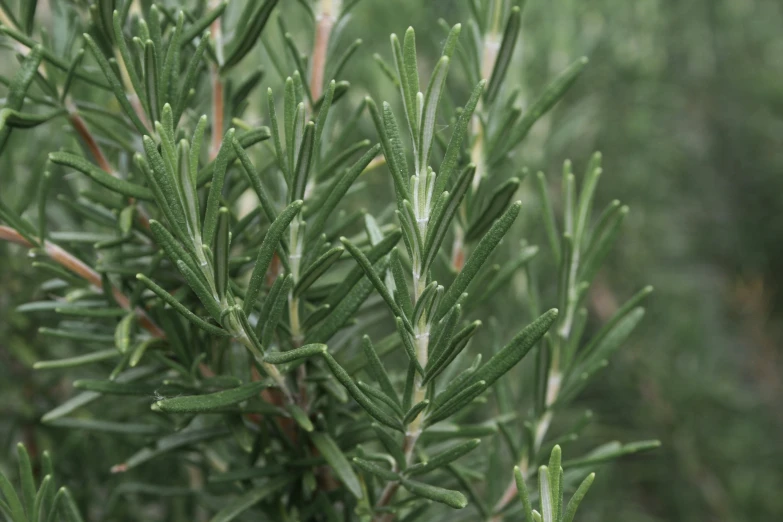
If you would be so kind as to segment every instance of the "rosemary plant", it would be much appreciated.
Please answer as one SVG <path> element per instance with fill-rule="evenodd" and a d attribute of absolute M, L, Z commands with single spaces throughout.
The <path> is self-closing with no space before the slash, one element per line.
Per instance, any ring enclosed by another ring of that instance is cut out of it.
<path fill-rule="evenodd" d="M 7 84 L 0 144 L 11 158 L 25 130 L 68 122 L 62 141 L 34 143 L 49 154 L 32 197 L 0 204 L 0 238 L 28 249 L 33 265 L 47 276 L 40 289 L 47 298 L 20 308 L 56 325 L 39 329 L 65 356 L 34 363 L 39 372 L 60 372 L 75 389 L 39 420 L 44 427 L 93 432 L 123 440 L 98 467 L 129 479 L 102 505 L 87 491 L 75 498 L 65 489 L 54 495 L 48 457 L 41 457 L 46 477 L 36 495 L 28 454 L 20 448 L 22 497 L 3 479 L 1 511 L 14 522 L 39 520 L 42 511 L 80 521 L 77 503 L 96 520 L 140 520 L 151 504 L 166 520 L 447 520 L 483 520 L 571 521 L 594 475 L 589 475 L 565 508 L 561 499 L 581 470 L 657 444 L 611 442 L 561 466 L 559 440 L 567 449 L 591 416 L 565 409 L 643 318 L 644 288 L 585 343 L 586 293 L 617 235 L 628 209 L 615 201 L 594 219 L 592 203 L 601 169 L 599 153 L 591 159 L 578 191 L 569 161 L 564 168 L 561 201 L 551 201 L 543 173 L 535 178 L 550 255 L 541 263 L 557 276 L 552 286 L 532 270 L 537 247 L 506 245 L 523 204 L 513 199 L 525 174 L 515 150 L 531 128 L 565 93 L 587 63 L 580 58 L 523 111 L 516 107 L 518 92 L 506 79 L 520 27 L 521 7 L 510 1 L 470 2 L 473 18 L 448 29 L 428 82 L 421 82 L 414 29 L 391 38 L 391 65 L 376 55 L 384 73 L 399 90 L 400 104 L 378 103 L 341 78 L 346 63 L 361 59 L 360 40 L 344 46 L 339 39 L 357 2 L 320 1 L 278 6 L 276 0 L 243 3 L 201 2 L 175 8 L 167 2 L 100 1 L 51 3 L 57 39 L 39 27 L 35 0 L 15 10 L 0 2 L 4 39 L 21 60 Z M 521 319 L 508 337 L 482 335 L 482 309 L 511 282 L 521 279 L 528 288 L 510 304 Z M 466 102 L 449 94 L 448 71 L 456 60 L 473 86 Z M 312 22 L 312 52 L 305 55 L 286 23 L 302 15 Z M 526 480 L 538 478 L 541 513 L 532 510 Z M 372 201 L 370 179 L 390 189 L 387 201 Z M 507 381 L 509 372 L 529 376 L 529 389 L 516 389 Z M 573 427 L 551 438 L 549 429 L 561 414 Z M 378 135 L 360 135 L 367 112 Z M 536 288 L 556 286 L 552 300 Z M 516 463 L 499 466 L 506 452 Z M 54 215 L 65 211 L 67 228 Z M 154 499 L 134 500 L 140 491 Z M 549 451 L 549 466 L 538 467 Z"/>

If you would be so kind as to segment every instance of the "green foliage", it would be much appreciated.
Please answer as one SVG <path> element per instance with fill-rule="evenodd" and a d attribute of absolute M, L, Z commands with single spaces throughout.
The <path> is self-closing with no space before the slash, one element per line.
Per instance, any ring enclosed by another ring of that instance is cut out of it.
<path fill-rule="evenodd" d="M 544 174 L 537 177 L 555 296 L 537 294 L 550 274 L 536 278 L 530 264 L 538 249 L 512 239 L 525 207 L 520 194 L 526 171 L 519 168 L 521 142 L 577 80 L 588 61 L 579 58 L 552 81 L 525 111 L 505 110 L 517 101 L 508 75 L 521 29 L 522 9 L 509 0 L 476 4 L 465 24 L 450 27 L 426 82 L 413 28 L 390 39 L 393 67 L 376 58 L 400 96 L 379 104 L 336 76 L 365 58 L 339 39 L 357 2 L 284 5 L 270 0 L 240 4 L 194 2 L 174 9 L 165 2 L 95 2 L 88 18 L 55 11 L 70 48 L 34 29 L 35 4 L 17 13 L 3 5 L 5 35 L 30 49 L 13 78 L 2 114 L 2 146 L 14 134 L 29 133 L 47 155 L 37 199 L 0 207 L 1 237 L 29 250 L 35 268 L 53 276 L 39 287 L 48 299 L 22 309 L 58 326 L 39 330 L 57 346 L 34 369 L 58 373 L 78 391 L 39 419 L 44 429 L 77 429 L 98 433 L 109 449 L 88 465 L 117 474 L 108 504 L 87 490 L 77 501 L 104 520 L 135 520 L 153 508 L 170 520 L 446 520 L 462 509 L 467 519 L 500 520 L 514 515 L 511 463 L 519 463 L 517 476 L 527 520 L 570 521 L 590 482 L 563 508 L 564 482 L 557 445 L 547 466 L 538 467 L 542 514 L 532 513 L 523 478 L 538 466 L 553 440 L 552 421 L 571 418 L 573 400 L 626 341 L 643 316 L 644 289 L 584 343 L 587 293 L 617 238 L 628 208 L 611 203 L 596 220 L 592 209 L 602 158 L 594 154 L 579 185 L 566 161 L 562 183 L 562 218 L 556 218 Z M 23 464 L 21 498 L 3 481 L 4 509 L 11 520 L 35 520 L 33 473 Z M 571 464 L 575 468 L 600 464 L 658 444 L 615 442 L 586 452 Z M 502 291 L 514 280 L 526 287 L 510 304 L 515 316 L 499 331 L 486 311 L 507 297 Z M 60 149 L 33 133 L 48 128 L 66 115 L 70 133 Z M 63 488 L 45 508 L 79 521 L 76 500 Z M 298 50 L 306 39 L 286 27 L 305 13 L 314 42 L 312 55 Z M 272 80 L 261 70 L 243 71 L 252 58 L 276 70 Z M 459 62 L 466 78 L 450 79 L 451 62 Z M 498 442 L 506 443 L 511 461 L 499 462 Z M 468 100 L 450 82 L 467 80 Z M 510 390 L 510 382 L 522 379 L 527 389 Z M 38 496 L 45 496 L 51 478 L 43 480 Z M 255 92 L 267 81 L 266 97 Z M 56 206 L 49 194 L 64 196 Z M 364 134 L 372 121 L 376 135 Z"/>
<path fill-rule="evenodd" d="M 80 522 L 84 520 L 81 515 L 68 488 L 62 487 L 55 492 L 53 469 L 52 462 L 49 454 L 45 452 L 42 456 L 43 477 L 37 487 L 35 483 L 34 472 L 28 451 L 21 442 L 17 446 L 18 471 L 21 495 L 8 478 L 0 473 L 0 492 L 2 496 L 0 500 L 0 511 L 7 520 L 14 522 L 26 522 L 42 520 L 65 520 L 69 522 Z"/>

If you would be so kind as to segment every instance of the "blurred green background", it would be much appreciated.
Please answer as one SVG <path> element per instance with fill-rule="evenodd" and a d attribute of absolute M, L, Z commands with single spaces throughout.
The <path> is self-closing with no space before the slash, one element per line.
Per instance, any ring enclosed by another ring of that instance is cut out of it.
<path fill-rule="evenodd" d="M 593 442 L 659 438 L 663 448 L 598 470 L 598 479 L 581 510 L 582 521 L 686 521 L 759 522 L 783 520 L 783 331 L 781 294 L 783 257 L 783 4 L 778 0 L 528 0 L 523 16 L 524 31 L 507 81 L 519 84 L 530 98 L 571 61 L 584 54 L 591 59 L 586 73 L 552 114 L 537 124 L 516 159 L 533 170 L 546 170 L 554 180 L 564 159 L 572 158 L 579 173 L 592 150 L 603 151 L 604 172 L 596 206 L 616 198 L 631 206 L 630 218 L 590 299 L 593 316 L 606 318 L 617 304 L 647 283 L 656 287 L 645 320 L 607 370 L 583 393 L 578 405 L 593 409 L 597 422 L 588 435 Z M 102 442 L 39 427 L 37 419 L 61 400 L 62 376 L 34 375 L 29 365 L 53 349 L 36 332 L 39 318 L 15 313 L 15 306 L 45 295 L 35 286 L 44 277 L 34 272 L 20 249 L 0 244 L 0 449 L 4 459 L 17 440 L 53 440 L 62 476 L 77 484 L 100 483 L 107 478 L 80 468 L 80 458 L 106 450 Z M 363 0 L 354 10 L 354 22 L 342 38 L 365 40 L 359 56 L 347 69 L 346 78 L 360 88 L 350 94 L 357 99 L 369 93 L 377 99 L 397 100 L 396 94 L 377 73 L 371 54 L 389 57 L 387 34 L 416 27 L 422 69 L 430 70 L 443 36 L 436 20 L 456 23 L 468 15 L 464 2 L 454 0 L 402 1 Z M 23 147 L 44 135 L 37 131 L 13 136 L 12 153 L 1 159 L 4 200 L 28 194 L 30 173 L 43 166 L 43 153 Z M 528 179 L 520 190 L 529 210 L 519 233 L 535 243 L 544 244 L 531 183 Z M 286 22 L 301 41 L 309 42 L 309 25 L 294 13 Z M 462 104 L 470 88 L 454 70 L 448 89 Z M 369 118 L 360 131 L 375 139 Z"/>

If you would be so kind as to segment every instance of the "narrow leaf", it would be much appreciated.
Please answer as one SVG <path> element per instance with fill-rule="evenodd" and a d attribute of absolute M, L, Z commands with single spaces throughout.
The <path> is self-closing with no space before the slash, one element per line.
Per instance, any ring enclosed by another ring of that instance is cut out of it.
<path fill-rule="evenodd" d="M 521 25 L 520 20 L 520 9 L 517 5 L 512 8 L 506 24 L 501 45 L 494 66 L 486 95 L 487 102 L 491 103 L 497 95 L 507 73 L 518 37 Z"/>
<path fill-rule="evenodd" d="M 344 250 L 342 247 L 336 247 L 329 250 L 317 258 L 304 272 L 300 277 L 294 288 L 294 296 L 297 297 L 305 291 L 314 283 L 339 260 Z"/>
<path fill-rule="evenodd" d="M 562 522 L 573 522 L 577 510 L 580 504 L 593 482 L 595 477 L 595 473 L 591 473 L 585 478 L 576 491 L 569 502 L 563 515 Z"/>
<path fill-rule="evenodd" d="M 459 274 L 447 290 L 434 320 L 439 321 L 457 301 L 468 285 L 500 242 L 510 228 L 519 213 L 521 206 L 521 202 L 516 202 L 495 222 L 487 233 L 477 245 Z"/>
<path fill-rule="evenodd" d="M 228 506 L 219 511 L 209 522 L 230 522 L 252 507 L 268 497 L 278 492 L 278 490 L 285 488 L 293 479 L 293 477 L 279 477 L 251 490 L 239 497 Z"/>
<path fill-rule="evenodd" d="M 388 374 L 371 341 L 369 337 L 365 335 L 362 339 L 362 345 L 365 356 L 368 362 L 367 370 L 379 384 L 384 393 L 399 406 L 399 399 Z"/>
<path fill-rule="evenodd" d="M 481 443 L 480 439 L 472 439 L 456 445 L 422 462 L 407 468 L 406 474 L 411 476 L 424 474 L 451 463 L 472 451 Z"/>
<path fill-rule="evenodd" d="M 467 506 L 468 502 L 464 495 L 458 491 L 450 490 L 426 484 L 416 481 L 403 478 L 402 483 L 403 487 L 413 494 L 418 496 L 444 504 L 455 509 L 462 509 Z"/>
<path fill-rule="evenodd" d="M 230 68 L 239 63 L 252 48 L 259 39 L 260 35 L 270 16 L 272 11 L 276 5 L 278 0 L 267 0 L 263 2 L 250 2 L 243 16 L 245 20 L 242 25 L 242 29 L 240 33 L 235 35 L 226 52 L 226 57 L 222 67 L 225 70 Z"/>
<path fill-rule="evenodd" d="M 385 284 L 380 278 L 373 268 L 372 264 L 365 254 L 354 245 L 346 237 L 341 237 L 340 240 L 346 248 L 351 256 L 356 260 L 358 264 L 383 298 L 395 316 L 399 317 L 405 325 L 408 330 L 412 332 L 412 327 L 392 296 Z"/>
<path fill-rule="evenodd" d="M 152 410 L 170 413 L 203 413 L 221 409 L 244 401 L 259 395 L 268 385 L 261 381 L 249 383 L 230 389 L 208 394 L 177 397 L 156 401 L 152 406 Z"/>
<path fill-rule="evenodd" d="M 446 419 L 472 403 L 474 399 L 483 393 L 487 388 L 487 383 L 484 381 L 476 381 L 469 385 L 435 408 L 426 418 L 425 425 L 429 426 Z"/>
<path fill-rule="evenodd" d="M 472 379 L 473 383 L 479 380 L 485 381 L 489 387 L 498 379 L 518 363 L 543 336 L 557 319 L 558 313 L 557 309 L 551 309 L 527 326 L 506 345 L 477 370 Z"/>
<path fill-rule="evenodd" d="M 438 108 L 448 72 L 449 66 L 449 57 L 443 56 L 438 62 L 434 69 L 425 95 L 419 139 L 420 148 L 419 153 L 420 158 L 419 165 L 419 172 L 424 172 L 429 164 L 429 160 L 435 131 L 435 126 Z"/>
<path fill-rule="evenodd" d="M 490 151 L 490 157 L 495 158 L 494 163 L 500 160 L 507 154 L 511 147 L 515 146 L 524 139 L 534 124 L 556 104 L 576 81 L 588 62 L 587 57 L 582 57 L 571 65 L 546 87 L 544 92 L 526 111 L 511 133 L 510 137 L 500 151 Z"/>
<path fill-rule="evenodd" d="M 380 423 L 398 431 L 403 431 L 399 422 L 373 404 L 358 387 L 348 373 L 337 362 L 328 352 L 324 352 L 323 357 L 336 379 L 345 387 L 348 392 L 361 407 Z"/>
<path fill-rule="evenodd" d="M 154 196 L 149 189 L 140 185 L 124 180 L 104 171 L 86 160 L 82 157 L 66 152 L 55 152 L 49 154 L 49 158 L 53 163 L 73 168 L 88 176 L 98 183 L 111 190 L 125 196 L 146 200 L 153 200 Z"/>
<path fill-rule="evenodd" d="M 375 145 L 362 156 L 352 167 L 348 169 L 331 184 L 328 190 L 328 195 L 318 211 L 308 230 L 308 241 L 311 241 L 321 234 L 327 222 L 337 205 L 341 202 L 351 186 L 378 153 L 381 145 Z"/>
<path fill-rule="evenodd" d="M 442 162 L 440 166 L 440 170 L 436 179 L 434 190 L 434 194 L 440 194 L 447 188 L 449 179 L 457 165 L 460 157 L 463 152 L 463 143 L 474 112 L 482 94 L 486 82 L 482 79 L 473 90 L 471 96 L 458 117 Z"/>
<path fill-rule="evenodd" d="M 492 224 L 507 208 L 515 194 L 520 184 L 520 180 L 514 176 L 499 186 L 490 197 L 489 201 L 478 216 L 473 221 L 468 228 L 465 238 L 465 242 L 472 242 L 482 237 Z"/>
<path fill-rule="evenodd" d="M 283 364 L 318 355 L 322 355 L 326 350 L 326 345 L 322 344 L 310 344 L 290 350 L 281 352 L 269 352 L 265 354 L 264 359 L 267 362 L 271 364 Z"/>
<path fill-rule="evenodd" d="M 444 238 L 451 227 L 454 219 L 467 191 L 470 186 L 476 171 L 476 165 L 470 164 L 463 170 L 452 189 L 451 193 L 445 191 L 440 198 L 446 198 L 445 205 L 442 210 L 438 214 L 435 221 L 428 226 L 428 231 L 425 248 L 425 257 L 422 266 L 422 270 L 426 273 L 432 265 L 439 251 Z"/>
<path fill-rule="evenodd" d="M 222 143 L 215 161 L 212 181 L 207 202 L 203 226 L 203 240 L 206 245 L 211 245 L 217 224 L 218 215 L 226 171 L 229 161 L 229 155 L 233 150 L 234 129 L 229 129 L 224 136 Z"/>
<path fill-rule="evenodd" d="M 257 299 L 266 277 L 266 273 L 273 256 L 282 238 L 290 223 L 299 212 L 303 203 L 300 199 L 288 205 L 278 216 L 271 225 L 260 247 L 257 259 L 252 272 L 248 289 L 245 296 L 244 307 L 245 313 L 250 313 Z"/>
<path fill-rule="evenodd" d="M 354 457 L 352 460 L 355 465 L 363 471 L 367 472 L 383 480 L 390 481 L 394 481 L 399 480 L 399 475 L 392 471 L 382 467 L 372 462 L 359 458 Z"/>
<path fill-rule="evenodd" d="M 334 440 L 328 434 L 317 432 L 310 434 L 310 438 L 320 453 L 334 470 L 336 475 L 357 499 L 362 498 L 363 494 L 361 485 L 348 460 Z"/>

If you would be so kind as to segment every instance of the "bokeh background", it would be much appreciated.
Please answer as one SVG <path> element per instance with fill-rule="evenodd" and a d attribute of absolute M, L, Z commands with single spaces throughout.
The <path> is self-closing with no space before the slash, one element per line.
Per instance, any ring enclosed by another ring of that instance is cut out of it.
<path fill-rule="evenodd" d="M 522 40 L 506 81 L 520 84 L 525 97 L 532 97 L 572 60 L 584 54 L 591 59 L 586 73 L 550 115 L 537 124 L 517 158 L 520 164 L 556 175 L 564 159 L 571 158 L 579 171 L 593 150 L 603 151 L 604 169 L 597 206 L 617 198 L 632 207 L 621 238 L 589 299 L 596 325 L 622 301 L 647 283 L 656 287 L 644 321 L 602 375 L 579 399 L 579 405 L 594 410 L 596 422 L 587 435 L 596 442 L 660 438 L 661 449 L 598 469 L 598 479 L 582 508 L 582 521 L 647 521 L 762 522 L 783 520 L 783 301 L 781 293 L 783 254 L 783 4 L 779 0 L 528 0 L 523 16 Z M 45 294 L 37 287 L 44 276 L 34 271 L 20 249 L 0 244 L 0 452 L 4 466 L 16 440 L 37 441 L 56 449 L 61 477 L 75 485 L 106 485 L 108 478 L 79 463 L 119 442 L 41 427 L 36 420 L 62 400 L 63 376 L 35 375 L 30 364 L 57 348 L 36 333 L 41 318 L 17 313 L 16 306 Z M 456 23 L 468 15 L 465 3 L 457 0 L 401 1 L 364 0 L 355 8 L 353 24 L 343 38 L 363 38 L 364 45 L 344 76 L 365 91 L 350 94 L 396 100 L 396 95 L 377 73 L 371 54 L 389 55 L 387 34 L 416 27 L 422 70 L 430 70 L 442 39 L 437 20 Z M 42 167 L 45 155 L 26 145 L 46 135 L 33 131 L 12 137 L 11 153 L 0 159 L 3 199 L 19 203 L 33 192 L 34 172 Z M 531 179 L 520 190 L 527 208 L 520 236 L 544 244 Z M 454 70 L 448 89 L 459 100 L 467 98 L 468 87 Z M 512 288 L 506 302 L 492 303 L 487 313 L 514 314 Z M 307 42 L 309 27 L 292 16 L 286 20 L 290 30 Z M 374 137 L 369 117 L 358 132 Z M 1 67 L 5 75 L 17 64 L 6 63 Z M 49 137 L 53 151 L 59 137 Z"/>

